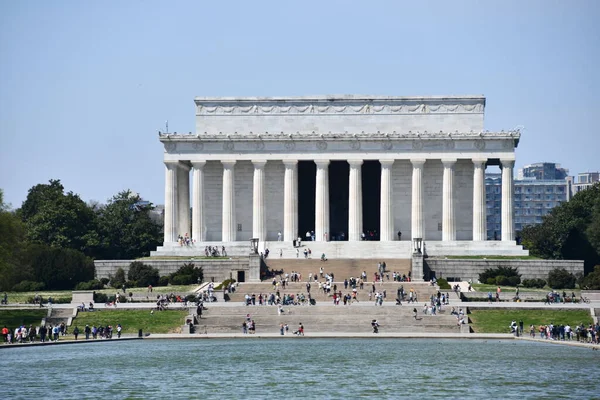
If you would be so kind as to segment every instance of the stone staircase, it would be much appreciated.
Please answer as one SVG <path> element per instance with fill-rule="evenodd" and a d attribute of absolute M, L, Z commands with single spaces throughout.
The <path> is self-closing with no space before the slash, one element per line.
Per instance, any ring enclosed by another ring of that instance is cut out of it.
<path fill-rule="evenodd" d="M 258 297 L 261 293 L 264 296 L 279 290 L 281 296 L 288 294 L 296 296 L 301 293 L 307 296 L 306 281 L 302 282 L 294 282 L 287 284 L 285 290 L 279 285 L 275 291 L 272 284 L 267 282 L 259 283 L 243 283 L 238 285 L 235 292 L 229 294 L 230 299 L 229 303 L 238 303 L 243 304 L 246 294 L 256 294 L 256 304 L 258 304 Z M 402 285 L 407 294 L 405 299 L 408 299 L 408 293 L 411 287 L 416 294 L 418 303 L 422 306 L 431 296 L 437 294 L 438 287 L 422 282 L 402 282 L 384 281 L 383 283 L 375 282 L 375 292 L 381 292 L 386 291 L 386 297 L 383 302 L 390 302 L 395 304 L 398 288 Z M 318 283 L 311 282 L 311 296 L 318 304 L 329 303 L 333 304 L 332 291 L 329 295 L 318 289 Z M 360 302 L 369 302 L 369 294 L 372 290 L 372 283 L 370 282 L 365 284 L 362 290 L 357 288 L 357 297 Z M 352 291 L 351 287 L 344 289 L 343 282 L 338 282 L 336 278 L 337 292 L 341 291 L 343 295 L 351 293 Z M 373 304 L 375 299 L 371 297 Z M 339 305 L 343 305 L 342 300 Z"/>
<path fill-rule="evenodd" d="M 48 310 L 48 315 L 45 319 L 45 323 L 54 326 L 58 325 L 63 322 L 64 322 L 66 326 L 69 326 L 73 317 L 74 313 L 74 309 L 62 308 L 53 308 Z"/>
<path fill-rule="evenodd" d="M 388 271 L 391 279 L 394 271 L 398 273 L 407 275 L 411 269 L 411 259 L 400 259 L 384 258 L 376 259 L 372 258 L 368 259 L 329 259 L 326 261 L 320 261 L 321 254 L 312 253 L 312 258 L 305 259 L 303 254 L 300 258 L 289 259 L 279 258 L 278 254 L 271 252 L 265 262 L 271 271 L 278 271 L 283 270 L 284 274 L 294 272 L 302 274 L 302 280 L 306 281 L 310 273 L 314 275 L 319 273 L 321 266 L 325 273 L 333 273 L 336 281 L 341 282 L 345 279 L 352 277 L 358 278 L 366 270 L 368 282 L 374 280 L 374 274 L 378 269 L 378 262 L 386 262 L 386 271 Z"/>
<path fill-rule="evenodd" d="M 448 309 L 435 315 L 426 315 L 422 313 L 422 305 L 395 306 L 391 305 L 378 306 L 353 304 L 349 306 L 338 305 L 296 306 L 284 307 L 285 313 L 279 316 L 277 306 L 255 306 L 209 307 L 195 327 L 196 333 L 241 333 L 242 324 L 246 319 L 247 313 L 256 323 L 256 333 L 278 333 L 280 324 L 288 324 L 290 334 L 297 329 L 299 323 L 303 323 L 307 336 L 312 332 L 362 333 L 372 332 L 371 322 L 374 318 L 380 323 L 380 332 L 399 333 L 436 332 L 444 333 L 451 332 L 460 332 L 460 328 Z M 413 318 L 413 308 L 417 308 L 418 312 L 417 319 Z"/>

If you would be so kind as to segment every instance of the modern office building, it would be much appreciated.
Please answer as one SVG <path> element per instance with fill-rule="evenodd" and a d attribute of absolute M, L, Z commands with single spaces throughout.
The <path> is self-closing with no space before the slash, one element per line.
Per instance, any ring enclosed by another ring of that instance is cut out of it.
<path fill-rule="evenodd" d="M 565 179 L 547 179 L 541 180 L 534 178 L 522 178 L 514 181 L 514 220 L 516 236 L 527 225 L 534 225 L 542 223 L 542 217 L 550 213 L 553 208 L 568 200 L 569 188 L 569 182 Z M 486 173 L 486 182 L 487 236 L 488 240 L 499 240 L 501 229 L 501 173 Z M 556 165 L 551 163 L 539 163 L 543 164 Z"/>
<path fill-rule="evenodd" d="M 517 179 L 522 180 L 529 178 L 532 178 L 538 180 L 563 180 L 569 175 L 569 169 L 561 168 L 560 164 L 547 162 L 541 162 L 524 166 L 524 167 L 518 170 Z"/>
<path fill-rule="evenodd" d="M 581 191 L 587 189 L 596 183 L 600 181 L 600 172 L 588 172 L 584 173 L 579 173 L 577 177 L 568 177 L 570 187 L 569 198 Z"/>

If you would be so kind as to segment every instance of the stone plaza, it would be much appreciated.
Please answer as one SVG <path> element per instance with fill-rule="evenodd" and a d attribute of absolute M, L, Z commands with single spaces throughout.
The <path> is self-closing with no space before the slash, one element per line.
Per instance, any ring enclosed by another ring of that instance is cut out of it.
<path fill-rule="evenodd" d="M 390 97 L 346 95 L 278 98 L 196 98 L 196 133 L 158 133 L 164 146 L 165 180 L 164 243 L 153 255 L 202 255 L 206 246 L 226 246 L 230 255 L 248 255 L 250 238 L 257 238 L 261 249 L 268 246 L 271 251 L 281 248 L 290 249 L 295 238 L 306 240 L 308 232 L 316 250 L 343 257 L 391 256 L 410 258 L 414 239 L 421 239 L 429 255 L 527 255 L 516 243 L 513 220 L 513 170 L 520 131 L 487 132 L 484 128 L 485 97 L 479 96 Z M 502 168 L 502 218 L 501 241 L 486 241 L 486 205 L 484 179 L 486 166 L 497 165 Z M 178 237 L 190 237 L 191 246 L 181 246 Z"/>

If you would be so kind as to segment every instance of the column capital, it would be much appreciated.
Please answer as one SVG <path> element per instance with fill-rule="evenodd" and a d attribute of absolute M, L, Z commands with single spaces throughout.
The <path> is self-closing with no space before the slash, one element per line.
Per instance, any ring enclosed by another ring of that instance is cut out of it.
<path fill-rule="evenodd" d="M 443 163 L 444 167 L 453 167 L 457 160 L 456 158 L 443 158 L 445 159 L 441 159 L 442 163 Z"/>
<path fill-rule="evenodd" d="M 350 159 L 346 161 L 348 162 L 348 164 L 353 167 L 357 167 L 362 165 L 363 164 L 363 160 L 362 159 L 360 160 L 354 159 Z"/>
<path fill-rule="evenodd" d="M 224 168 L 232 168 L 236 164 L 236 160 L 220 160 L 220 161 Z"/>
<path fill-rule="evenodd" d="M 473 164 L 477 167 L 483 165 L 484 167 L 486 162 L 487 163 L 488 158 L 472 158 L 472 160 Z"/>
<path fill-rule="evenodd" d="M 294 167 L 298 164 L 298 160 L 284 160 L 282 161 L 285 167 Z"/>
<path fill-rule="evenodd" d="M 322 167 L 320 168 L 326 167 L 330 164 L 330 160 L 314 160 L 314 161 L 317 166 L 318 167 Z"/>
<path fill-rule="evenodd" d="M 178 168 L 179 166 L 179 161 L 164 161 L 165 166 L 169 169 L 172 170 L 174 170 Z"/>
<path fill-rule="evenodd" d="M 192 167 L 197 170 L 200 169 L 201 169 L 205 166 L 206 162 L 207 161 L 194 161 L 192 162 L 191 163 Z"/>
<path fill-rule="evenodd" d="M 426 161 L 426 159 L 410 159 L 411 164 L 412 162 L 413 167 L 423 167 Z"/>
<path fill-rule="evenodd" d="M 513 168 L 515 163 L 515 160 L 511 159 L 501 159 L 500 161 L 502 167 Z"/>
<path fill-rule="evenodd" d="M 395 160 L 392 160 L 387 159 L 383 160 L 380 160 L 380 163 L 382 167 L 390 167 L 394 164 Z"/>
<path fill-rule="evenodd" d="M 183 162 L 179 162 L 177 166 L 182 170 L 186 172 L 189 172 L 191 168 L 192 167 L 188 164 Z"/>
<path fill-rule="evenodd" d="M 264 168 L 264 167 L 267 162 L 266 160 L 251 160 L 255 168 Z"/>

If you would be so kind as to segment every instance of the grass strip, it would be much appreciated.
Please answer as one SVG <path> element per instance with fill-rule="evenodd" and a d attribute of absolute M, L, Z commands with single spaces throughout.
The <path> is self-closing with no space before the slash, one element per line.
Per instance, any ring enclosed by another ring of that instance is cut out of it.
<path fill-rule="evenodd" d="M 555 325 L 568 324 L 573 327 L 582 323 L 586 325 L 592 323 L 592 318 L 589 310 L 585 309 L 580 310 L 532 309 L 493 309 L 487 310 L 482 309 L 478 310 L 472 310 L 469 316 L 472 322 L 472 327 L 475 333 L 510 333 L 509 325 L 514 320 L 518 322 L 522 320 L 524 323 L 524 330 L 527 335 L 529 332 L 529 327 L 532 323 L 536 328 L 536 332 L 540 325 L 546 325 L 552 323 Z"/>

